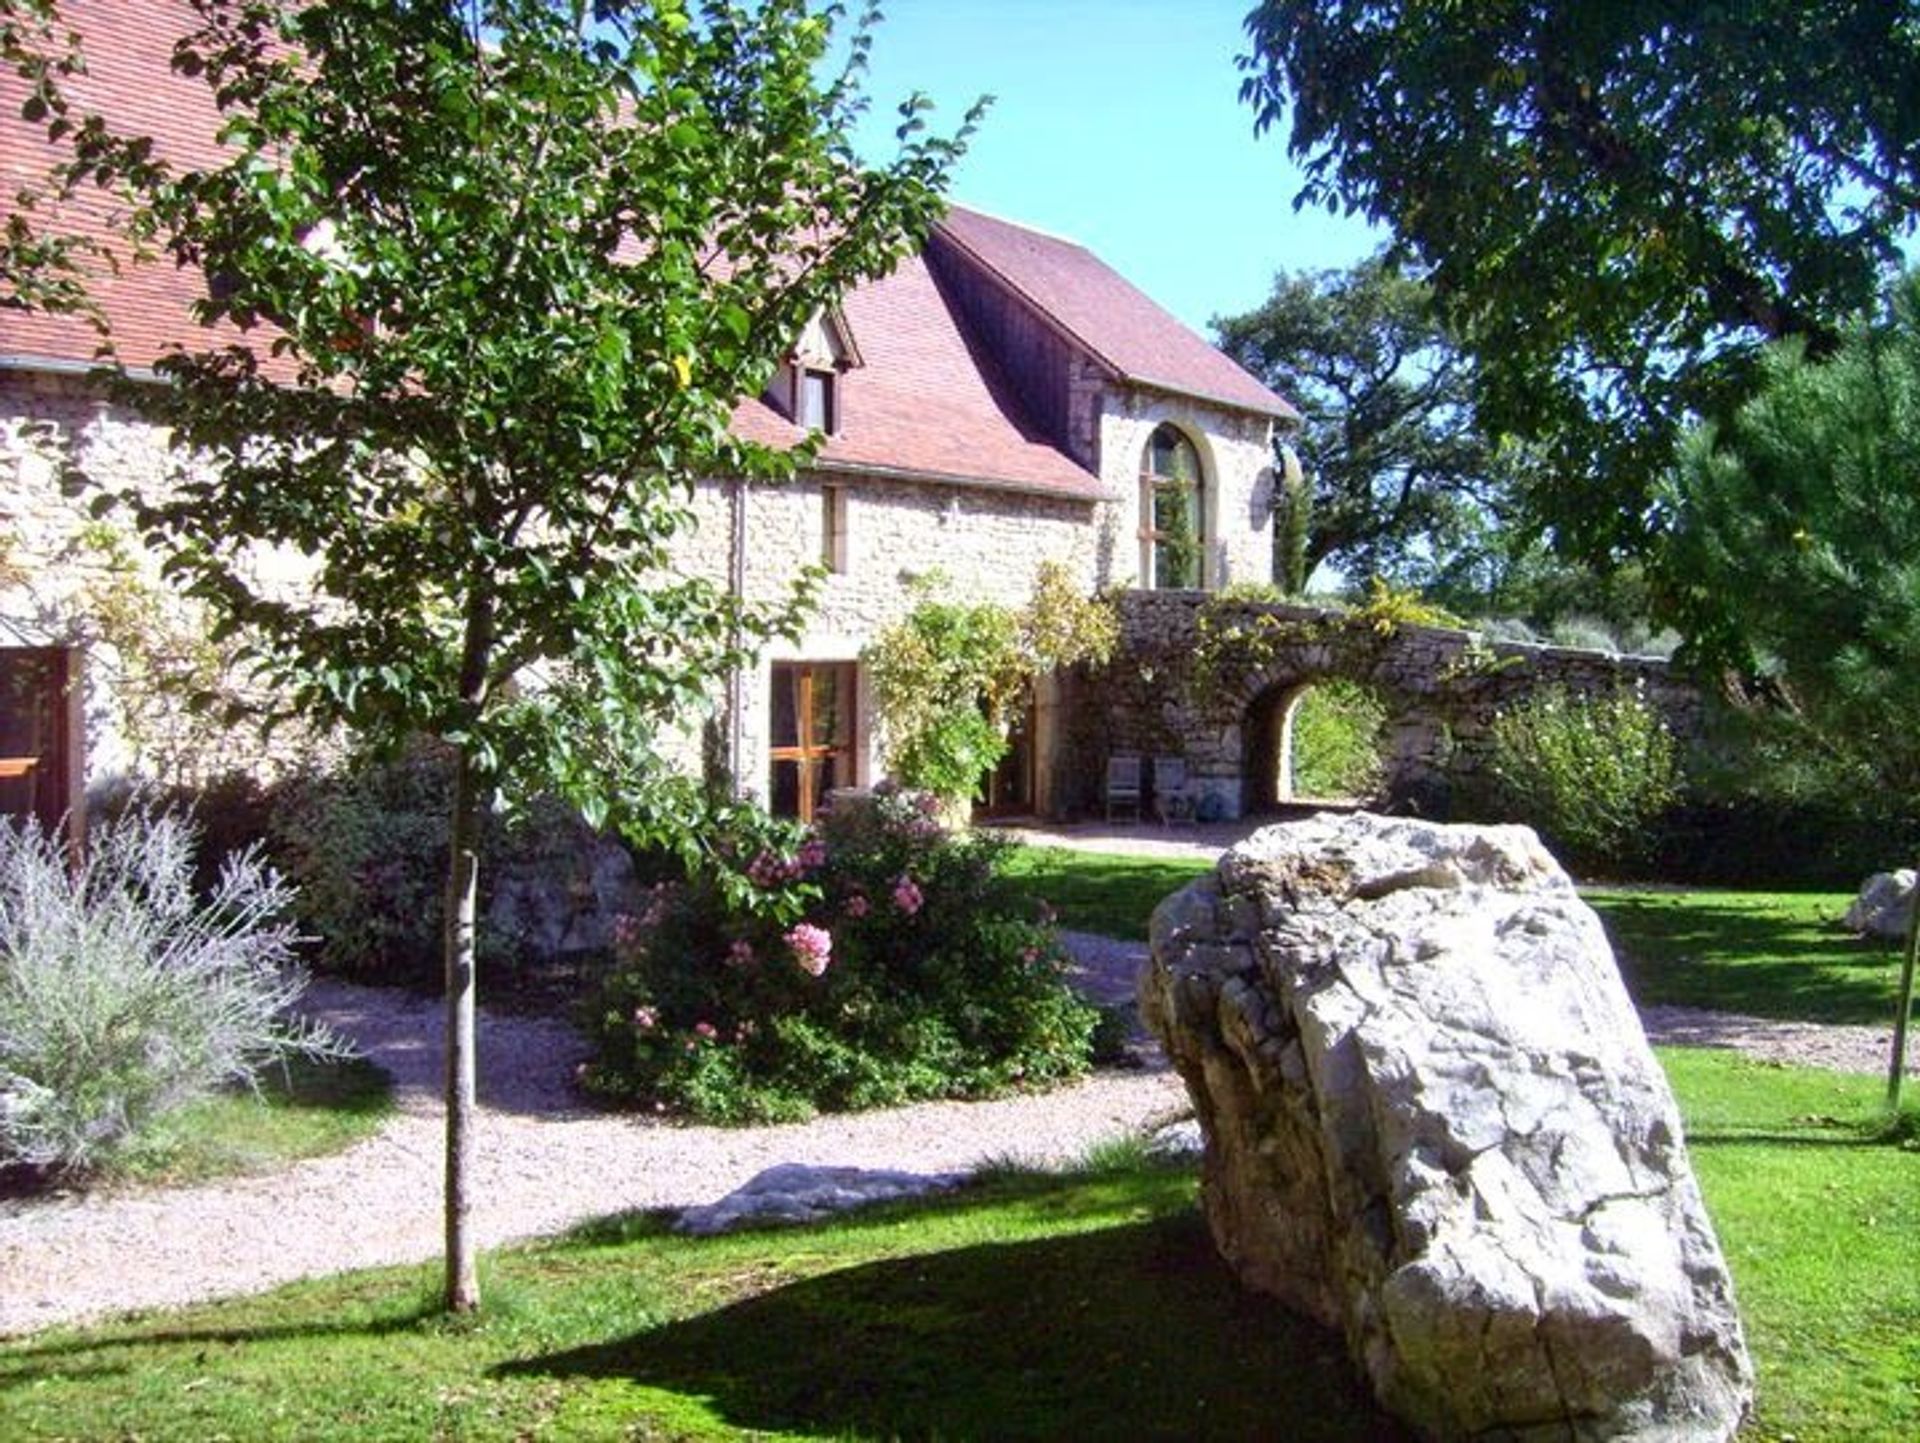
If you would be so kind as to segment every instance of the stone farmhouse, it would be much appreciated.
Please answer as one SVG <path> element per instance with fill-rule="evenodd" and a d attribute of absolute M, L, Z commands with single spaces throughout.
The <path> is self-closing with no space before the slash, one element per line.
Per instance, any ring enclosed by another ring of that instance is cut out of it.
<path fill-rule="evenodd" d="M 735 422 L 750 437 L 778 444 L 825 432 L 817 463 L 793 485 L 769 488 L 716 477 L 700 485 L 681 564 L 758 598 L 781 591 L 801 565 L 822 562 L 830 571 L 805 636 L 731 679 L 711 721 L 736 781 L 784 813 L 807 816 L 829 787 L 869 784 L 883 775 L 860 651 L 914 604 L 913 581 L 938 568 L 963 595 L 1017 605 L 1028 598 L 1042 562 L 1064 563 L 1084 589 L 1195 590 L 1270 579 L 1274 441 L 1297 418 L 1292 408 L 1078 243 L 955 206 L 919 253 L 808 327 L 765 395 L 741 403 Z M 167 439 L 135 414 L 106 403 L 86 380 L 98 337 L 75 319 L 0 311 L 0 758 L 0 803 L 57 816 L 90 776 L 166 765 L 104 684 L 81 688 L 82 641 L 101 632 L 88 612 L 103 567 L 127 565 L 60 484 L 59 451 L 121 481 L 160 474 Z M 179 163 L 210 153 L 214 124 L 203 86 L 172 76 L 166 63 L 180 7 L 72 0 L 62 9 L 84 37 L 91 72 L 78 95 Z M 98 291 L 122 359 L 137 372 L 173 341 L 201 344 L 186 311 L 205 278 L 170 266 L 148 264 L 104 278 Z M 1011 760 L 991 782 L 989 802 L 1005 811 L 1057 812 L 1075 768 L 1060 685 L 1043 680 Z M 19 96 L 0 82 L 0 148 L 8 197 L 46 167 L 45 136 L 19 119 Z"/>

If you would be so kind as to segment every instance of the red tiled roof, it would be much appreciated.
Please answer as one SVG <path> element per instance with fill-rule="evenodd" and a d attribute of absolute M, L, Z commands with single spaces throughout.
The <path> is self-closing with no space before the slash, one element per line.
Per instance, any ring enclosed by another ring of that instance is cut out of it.
<path fill-rule="evenodd" d="M 219 118 L 206 83 L 174 74 L 169 63 L 175 41 L 195 28 L 195 16 L 184 0 L 61 0 L 58 23 L 81 34 L 87 73 L 63 83 L 76 115 L 99 110 L 123 133 L 153 137 L 156 157 L 185 165 L 204 165 L 215 156 Z M 35 210 L 36 228 L 91 237 L 122 258 L 118 271 L 94 265 L 89 289 L 113 323 L 113 340 L 121 359 L 131 367 L 147 366 L 174 342 L 227 344 L 242 337 L 236 329 L 202 332 L 189 318 L 186 307 L 206 293 L 199 273 L 181 270 L 167 257 L 139 265 L 125 263 L 127 248 L 112 229 L 113 201 L 89 187 L 63 206 Z M 0 199 L 8 208 L 24 185 L 44 189 L 47 169 L 59 156 L 48 144 L 44 127 L 22 120 L 23 83 L 10 70 L 0 74 Z M 93 360 L 100 338 L 79 318 L 0 311 L 0 359 L 88 364 Z"/>
<path fill-rule="evenodd" d="M 1129 381 L 1282 419 L 1299 418 L 1292 406 L 1170 314 L 1082 245 L 955 205 L 940 223 L 940 231 L 977 263 L 991 272 L 1098 360 Z"/>
<path fill-rule="evenodd" d="M 1105 494 L 1097 478 L 1056 449 L 1032 421 L 992 361 L 972 347 L 962 323 L 920 256 L 911 256 L 886 278 L 861 286 L 843 298 L 842 310 L 865 363 L 841 379 L 838 428 L 821 447 L 823 467 L 899 473 L 933 479 L 978 482 L 1092 500 Z M 735 409 L 735 427 L 747 438 L 781 446 L 793 445 L 804 433 L 763 400 L 754 398 Z"/>

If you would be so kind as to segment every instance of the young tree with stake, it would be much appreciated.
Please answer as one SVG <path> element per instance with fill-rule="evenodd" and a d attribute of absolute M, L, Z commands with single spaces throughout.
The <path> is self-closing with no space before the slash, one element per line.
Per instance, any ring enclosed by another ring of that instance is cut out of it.
<path fill-rule="evenodd" d="M 803 324 L 854 282 L 882 274 L 925 234 L 975 115 L 950 139 L 925 133 L 918 96 L 904 106 L 898 154 L 881 169 L 859 165 L 849 143 L 874 13 L 861 16 L 839 79 L 817 80 L 841 8 L 794 0 L 594 0 L 194 0 L 202 22 L 172 62 L 210 84 L 224 120 L 225 159 L 211 168 L 136 170 L 127 182 L 141 241 L 210 277 L 199 319 L 247 327 L 248 344 L 170 355 L 156 366 L 165 384 L 125 392 L 176 440 L 176 484 L 163 498 L 123 497 L 174 578 L 244 643 L 280 710 L 387 745 L 424 732 L 455 755 L 447 929 L 447 1307 L 478 1306 L 473 1227 L 475 912 L 480 817 L 536 785 L 560 789 L 599 820 L 620 809 L 683 830 L 699 815 L 694 792 L 646 763 L 654 727 L 703 706 L 713 680 L 770 634 L 794 628 L 805 587 L 781 606 L 755 607 L 672 565 L 698 477 L 782 478 L 805 458 L 747 443 L 728 431 L 732 405 L 761 388 Z M 256 580 L 261 555 L 306 557 L 306 585 L 275 589 Z"/>

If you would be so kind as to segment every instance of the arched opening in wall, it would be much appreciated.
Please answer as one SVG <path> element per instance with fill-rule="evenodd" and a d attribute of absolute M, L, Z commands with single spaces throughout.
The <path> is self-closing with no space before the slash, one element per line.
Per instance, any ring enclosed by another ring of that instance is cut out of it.
<path fill-rule="evenodd" d="M 1389 709 L 1383 698 L 1371 688 L 1343 677 L 1279 683 L 1256 696 L 1248 709 L 1244 729 L 1248 752 L 1245 762 L 1247 808 L 1254 812 L 1320 804 L 1352 805 L 1377 796 L 1386 771 L 1385 748 Z"/>

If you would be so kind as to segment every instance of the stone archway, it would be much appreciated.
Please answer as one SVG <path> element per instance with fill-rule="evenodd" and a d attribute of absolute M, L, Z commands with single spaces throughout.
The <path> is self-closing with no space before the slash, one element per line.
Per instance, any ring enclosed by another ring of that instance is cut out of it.
<path fill-rule="evenodd" d="M 1545 684 L 1588 696 L 1631 686 L 1642 688 L 1681 738 L 1698 734 L 1701 696 L 1693 684 L 1660 659 L 1488 641 L 1464 631 L 1408 624 L 1375 625 L 1312 608 L 1166 592 L 1132 592 L 1121 596 L 1122 646 L 1111 665 L 1079 676 L 1065 705 L 1073 720 L 1078 768 L 1067 806 L 1097 807 L 1100 772 L 1110 754 L 1177 755 L 1186 761 L 1191 788 L 1222 817 L 1272 810 L 1285 804 L 1279 758 L 1289 712 L 1317 682 L 1338 678 L 1367 685 L 1387 706 L 1380 794 L 1388 806 L 1431 814 L 1444 810 L 1451 789 L 1476 777 L 1485 764 L 1488 726 L 1495 713 Z M 1207 637 L 1201 618 L 1211 610 L 1214 624 L 1265 616 L 1278 624 L 1261 664 L 1226 685 L 1204 684 L 1195 664 Z"/>
<path fill-rule="evenodd" d="M 1392 720 L 1406 709 L 1404 700 L 1356 678 L 1314 673 L 1271 680 L 1254 692 L 1241 713 L 1243 812 L 1253 815 L 1284 810 L 1296 804 L 1365 802 L 1392 786 L 1397 768 L 1387 746 Z M 1323 699 L 1333 707 L 1332 731 L 1326 710 L 1309 713 Z"/>

